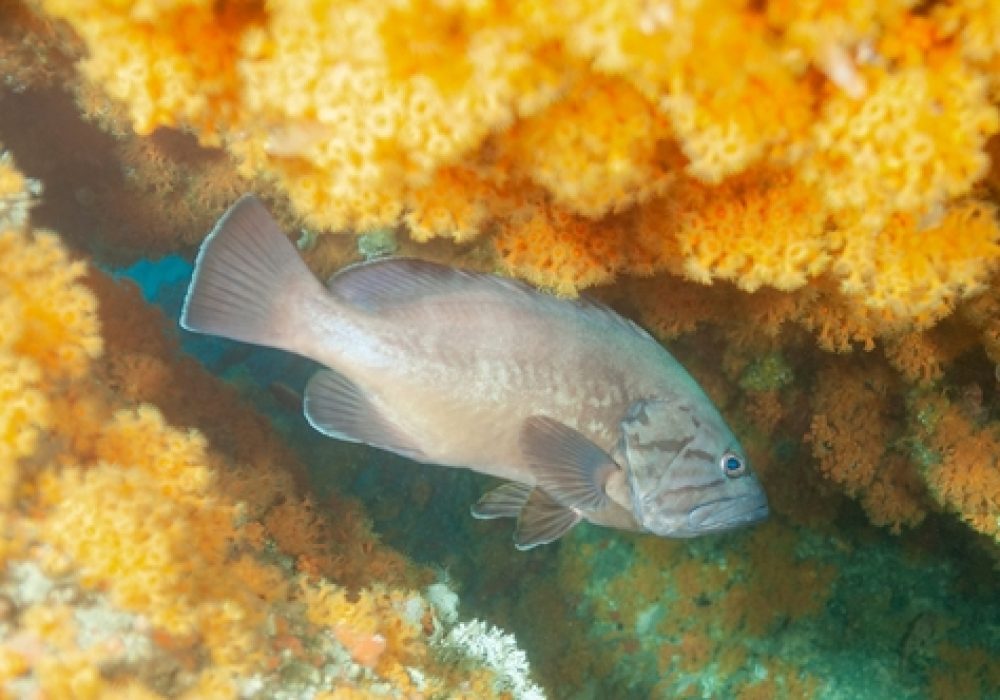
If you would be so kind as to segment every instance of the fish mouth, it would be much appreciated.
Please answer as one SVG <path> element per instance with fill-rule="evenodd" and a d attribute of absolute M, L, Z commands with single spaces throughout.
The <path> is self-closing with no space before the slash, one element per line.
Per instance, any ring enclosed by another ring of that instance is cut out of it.
<path fill-rule="evenodd" d="M 766 497 L 762 492 L 751 495 L 717 500 L 696 507 L 688 514 L 687 523 L 689 530 L 699 533 L 724 531 L 751 525 L 767 518 L 770 513 Z"/>

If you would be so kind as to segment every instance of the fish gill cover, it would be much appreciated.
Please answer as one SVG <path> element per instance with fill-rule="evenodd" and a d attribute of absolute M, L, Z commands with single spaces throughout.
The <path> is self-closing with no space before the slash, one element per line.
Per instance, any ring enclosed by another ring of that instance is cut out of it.
<path fill-rule="evenodd" d="M 0 692 L 15 697 L 482 697 L 546 693 L 549 697 L 995 697 L 1000 687 L 1000 611 L 995 595 L 1000 536 L 1000 247 L 996 208 L 1000 198 L 1000 2 L 878 2 L 321 2 L 0 0 L 0 138 L 10 153 L 0 161 L 0 561 Z M 503 527 L 468 519 L 468 504 L 491 484 L 468 475 L 424 470 L 364 448 L 319 441 L 280 403 L 299 387 L 281 387 L 274 358 L 223 345 L 191 345 L 227 385 L 178 350 L 176 284 L 144 285 L 166 316 L 143 300 L 136 286 L 100 271 L 175 252 L 190 257 L 219 214 L 246 190 L 264 195 L 286 230 L 300 230 L 305 260 L 323 278 L 359 257 L 356 234 L 392 228 L 400 253 L 518 277 L 567 297 L 587 290 L 653 331 L 697 378 L 740 437 L 768 492 L 773 520 L 752 531 L 681 544 L 583 527 L 552 547 L 513 553 Z"/>

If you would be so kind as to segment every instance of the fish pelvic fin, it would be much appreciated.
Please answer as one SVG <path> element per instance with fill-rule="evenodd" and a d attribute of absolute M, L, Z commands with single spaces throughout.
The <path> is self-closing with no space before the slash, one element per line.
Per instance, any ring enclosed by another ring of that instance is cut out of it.
<path fill-rule="evenodd" d="M 301 314 L 305 305 L 325 292 L 261 201 L 253 194 L 243 196 L 223 214 L 202 244 L 196 259 L 193 275 L 184 302 L 179 324 L 186 330 L 293 351 L 300 351 L 294 338 L 310 325 Z"/>
<path fill-rule="evenodd" d="M 474 518 L 486 520 L 509 517 L 517 518 L 528 499 L 533 487 L 519 482 L 508 482 L 484 494 L 477 503 L 472 506 L 471 513 Z"/>
<path fill-rule="evenodd" d="M 535 487 L 531 492 L 519 515 L 514 535 L 515 547 L 519 550 L 527 550 L 539 545 L 550 543 L 558 539 L 580 522 L 582 515 L 578 510 L 564 506 L 540 489 Z"/>
<path fill-rule="evenodd" d="M 424 457 L 423 453 L 402 430 L 382 414 L 370 400 L 364 391 L 344 376 L 330 369 L 324 369 L 316 373 L 307 384 L 304 394 L 304 412 L 307 419 L 316 430 L 335 439 L 368 444 L 419 461 Z"/>
<path fill-rule="evenodd" d="M 521 449 L 537 480 L 538 485 L 557 502 L 569 507 L 585 510 L 602 510 L 611 501 L 605 490 L 605 484 L 612 473 L 620 469 L 611 457 L 580 432 L 554 419 L 544 416 L 533 416 L 525 421 L 520 434 Z"/>

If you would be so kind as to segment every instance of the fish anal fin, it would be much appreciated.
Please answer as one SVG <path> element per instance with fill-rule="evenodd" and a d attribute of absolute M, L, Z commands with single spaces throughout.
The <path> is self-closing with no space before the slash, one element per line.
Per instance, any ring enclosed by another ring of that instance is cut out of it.
<path fill-rule="evenodd" d="M 514 535 L 514 542 L 517 549 L 525 550 L 557 540 L 576 525 L 582 518 L 581 514 L 575 509 L 564 506 L 540 489 L 535 488 L 531 492 L 519 515 Z"/>
<path fill-rule="evenodd" d="M 304 411 L 307 419 L 319 432 L 337 439 L 353 442 L 360 442 L 391 451 L 409 458 L 419 460 L 423 457 L 423 453 L 403 431 L 383 416 L 358 386 L 336 371 L 329 369 L 323 369 L 316 373 L 307 384 L 304 396 Z"/>
<path fill-rule="evenodd" d="M 619 467 L 608 454 L 581 433 L 557 420 L 544 416 L 533 416 L 526 420 L 521 430 L 520 439 L 521 449 L 535 476 L 539 486 L 558 502 L 571 507 L 587 510 L 600 510 L 607 506 L 610 500 L 604 487 L 608 479 Z"/>
<path fill-rule="evenodd" d="M 477 503 L 472 506 L 471 513 L 474 518 L 487 520 L 508 517 L 517 518 L 528 499 L 533 487 L 519 482 L 508 482 L 484 494 Z"/>

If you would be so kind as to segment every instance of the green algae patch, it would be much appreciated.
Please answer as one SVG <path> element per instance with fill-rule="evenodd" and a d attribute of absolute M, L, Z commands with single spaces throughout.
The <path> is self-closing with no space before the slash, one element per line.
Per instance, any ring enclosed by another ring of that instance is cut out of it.
<path fill-rule="evenodd" d="M 765 392 L 778 390 L 792 383 L 794 379 L 794 374 L 791 368 L 780 352 L 770 353 L 751 363 L 739 378 L 739 384 L 744 390 L 752 392 Z"/>

